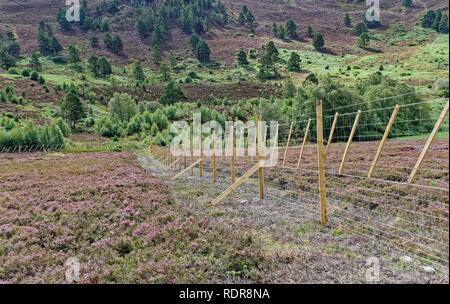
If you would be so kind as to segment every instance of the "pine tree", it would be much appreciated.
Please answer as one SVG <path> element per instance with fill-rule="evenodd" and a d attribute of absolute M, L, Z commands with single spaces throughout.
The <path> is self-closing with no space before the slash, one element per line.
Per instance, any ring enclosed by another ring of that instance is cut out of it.
<path fill-rule="evenodd" d="M 449 20 L 447 14 L 443 14 L 439 25 L 439 30 L 437 30 L 441 33 L 448 34 L 449 32 Z"/>
<path fill-rule="evenodd" d="M 312 26 L 309 25 L 307 29 L 307 34 L 309 38 L 313 38 L 314 34 L 314 30 L 313 30 Z"/>
<path fill-rule="evenodd" d="M 346 27 L 351 27 L 352 25 L 352 21 L 350 16 L 347 12 L 344 19 L 344 23 Z"/>
<path fill-rule="evenodd" d="M 291 98 L 295 97 L 296 92 L 297 90 L 295 86 L 295 85 L 291 79 L 290 79 L 286 81 L 283 86 L 283 97 L 286 98 Z"/>
<path fill-rule="evenodd" d="M 361 34 L 358 39 L 358 46 L 363 49 L 366 49 L 369 45 L 370 41 L 370 37 L 369 37 L 368 33 L 365 32 Z"/>
<path fill-rule="evenodd" d="M 259 67 L 258 78 L 264 80 L 278 78 L 279 74 L 276 67 L 276 62 L 278 61 L 278 57 L 279 53 L 275 46 L 274 42 L 270 42 L 263 47 L 264 52 L 261 56 L 259 60 Z"/>
<path fill-rule="evenodd" d="M 68 59 L 69 63 L 71 63 L 75 65 L 79 65 L 77 64 L 80 63 L 81 59 L 80 58 L 80 51 L 78 47 L 73 45 L 70 45 L 68 49 Z"/>
<path fill-rule="evenodd" d="M 196 35 L 192 35 L 189 40 L 189 41 L 192 51 L 193 49 L 194 53 L 197 48 L 198 43 L 200 42 L 200 38 Z"/>
<path fill-rule="evenodd" d="M 278 38 L 278 26 L 276 22 L 274 22 L 272 27 L 272 31 L 274 35 L 274 36 Z"/>
<path fill-rule="evenodd" d="M 61 28 L 63 31 L 67 31 L 71 29 L 71 25 L 69 21 L 67 20 L 66 15 L 66 10 L 60 9 L 57 15 L 57 21 L 61 27 Z"/>
<path fill-rule="evenodd" d="M 239 66 L 245 66 L 249 65 L 249 62 L 247 58 L 247 53 L 243 50 L 242 49 L 237 52 L 237 62 Z"/>
<path fill-rule="evenodd" d="M 0 50 L 0 66 L 4 68 L 4 69 L 8 69 L 17 65 L 15 59 L 4 51 L 2 50 Z"/>
<path fill-rule="evenodd" d="M 63 115 L 66 119 L 71 127 L 74 128 L 76 123 L 84 116 L 84 110 L 83 105 L 75 89 L 71 89 L 65 97 L 61 105 L 61 111 Z"/>
<path fill-rule="evenodd" d="M 103 78 L 105 78 L 110 75 L 112 74 L 112 67 L 105 57 L 100 57 L 98 60 L 98 75 Z"/>
<path fill-rule="evenodd" d="M 300 65 L 301 59 L 299 55 L 295 52 L 292 52 L 288 61 L 287 67 L 288 65 L 288 70 L 292 72 L 300 72 Z"/>
<path fill-rule="evenodd" d="M 319 33 L 314 34 L 313 41 L 313 45 L 316 50 L 320 51 L 323 47 L 325 44 L 324 38 L 322 34 L 323 33 L 317 32 Z"/>
<path fill-rule="evenodd" d="M 112 40 L 111 49 L 112 52 L 116 54 L 118 54 L 122 52 L 123 50 L 123 43 L 119 35 L 115 35 Z"/>
<path fill-rule="evenodd" d="M 296 39 L 298 38 L 298 34 L 297 32 L 298 28 L 294 21 L 292 20 L 288 20 L 286 24 L 286 29 L 288 37 L 292 39 Z"/>
<path fill-rule="evenodd" d="M 103 40 L 105 48 L 110 49 L 112 49 L 112 41 L 113 39 L 111 34 L 110 33 L 106 33 Z"/>
<path fill-rule="evenodd" d="M 422 20 L 422 27 L 425 28 L 431 28 L 434 22 L 436 15 L 435 11 L 431 10 L 429 10 L 425 15 Z"/>
<path fill-rule="evenodd" d="M 31 57 L 30 64 L 30 68 L 34 70 L 34 71 L 41 72 L 42 70 L 42 65 L 39 59 L 39 57 L 38 53 L 33 53 Z"/>
<path fill-rule="evenodd" d="M 139 83 L 140 83 L 144 82 L 145 78 L 145 76 L 143 68 L 140 61 L 135 61 L 132 68 L 132 73 L 135 80 Z"/>
<path fill-rule="evenodd" d="M 90 37 L 90 43 L 92 48 L 97 48 L 99 45 L 99 40 L 97 36 L 95 35 L 94 35 Z"/>
<path fill-rule="evenodd" d="M 411 0 L 403 0 L 402 5 L 407 8 L 409 8 L 413 7 L 413 1 Z"/>
<path fill-rule="evenodd" d="M 160 67 L 160 71 L 161 79 L 165 82 L 170 81 L 171 77 L 170 70 L 169 66 L 167 64 L 163 63 Z"/>
<path fill-rule="evenodd" d="M 363 22 L 360 22 L 355 26 L 353 31 L 354 35 L 358 36 L 358 37 L 363 33 L 367 33 L 368 31 L 367 25 Z"/>
<path fill-rule="evenodd" d="M 181 88 L 178 86 L 176 84 L 173 80 L 166 85 L 164 89 L 163 94 L 160 99 L 160 102 L 165 105 L 169 105 L 183 100 L 186 98 Z"/>
<path fill-rule="evenodd" d="M 102 19 L 100 25 L 100 31 L 103 32 L 108 32 L 109 30 L 109 23 L 107 19 Z"/>
<path fill-rule="evenodd" d="M 197 57 L 197 59 L 201 62 L 199 63 L 205 64 L 210 63 L 211 59 L 210 57 L 211 53 L 210 49 L 207 43 L 203 40 L 201 40 L 197 45 L 196 51 Z"/>
<path fill-rule="evenodd" d="M 252 31 L 254 31 L 255 25 L 255 18 L 253 14 L 251 12 L 245 4 L 241 9 L 239 17 L 239 23 L 247 27 Z"/>
<path fill-rule="evenodd" d="M 437 11 L 435 15 L 435 18 L 431 27 L 434 30 L 438 32 L 439 32 L 439 27 L 442 17 L 442 13 L 441 11 Z"/>

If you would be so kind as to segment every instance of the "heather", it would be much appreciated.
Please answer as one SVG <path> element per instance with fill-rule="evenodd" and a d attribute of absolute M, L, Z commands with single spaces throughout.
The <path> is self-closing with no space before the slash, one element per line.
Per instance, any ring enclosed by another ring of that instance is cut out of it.
<path fill-rule="evenodd" d="M 216 225 L 212 227 L 206 217 L 197 216 L 175 203 L 166 184 L 139 167 L 135 156 L 128 153 L 94 153 L 90 154 L 65 155 L 61 154 L 8 156 L 1 156 L 0 190 L 0 283 L 64 283 L 67 258 L 75 257 L 81 262 L 80 283 L 166 283 L 234 281 L 238 282 L 259 281 L 261 271 L 267 266 L 256 241 L 246 234 L 238 235 L 226 226 Z"/>

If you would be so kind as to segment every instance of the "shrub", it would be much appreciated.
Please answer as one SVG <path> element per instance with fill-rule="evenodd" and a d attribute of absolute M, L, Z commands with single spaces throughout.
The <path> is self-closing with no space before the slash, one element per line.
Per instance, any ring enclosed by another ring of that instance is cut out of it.
<path fill-rule="evenodd" d="M 120 126 L 112 122 L 110 118 L 106 116 L 105 116 L 98 119 L 97 120 L 94 127 L 94 131 L 101 136 L 113 138 L 114 137 L 120 137 L 122 133 Z"/>
<path fill-rule="evenodd" d="M 30 77 L 31 73 L 30 75 L 30 71 L 29 69 L 25 69 L 21 71 L 23 72 L 20 74 L 24 77 Z"/>
<path fill-rule="evenodd" d="M 34 81 L 38 81 L 40 76 L 36 71 L 33 71 L 30 76 L 30 79 Z"/>
<path fill-rule="evenodd" d="M 46 84 L 45 83 L 45 79 L 41 74 L 38 79 L 38 82 L 42 85 Z"/>

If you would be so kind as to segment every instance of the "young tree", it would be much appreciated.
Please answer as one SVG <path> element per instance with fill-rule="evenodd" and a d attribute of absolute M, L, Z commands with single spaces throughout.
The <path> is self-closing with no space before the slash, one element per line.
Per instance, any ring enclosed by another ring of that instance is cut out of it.
<path fill-rule="evenodd" d="M 296 89 L 295 85 L 291 79 L 290 79 L 286 81 L 283 86 L 283 97 L 286 98 L 291 98 L 295 97 L 297 89 Z"/>
<path fill-rule="evenodd" d="M 132 73 L 135 80 L 139 83 L 140 83 L 144 82 L 145 78 L 145 76 L 143 68 L 140 61 L 136 60 L 133 64 L 132 69 Z"/>
<path fill-rule="evenodd" d="M 96 77 L 100 77 L 105 78 L 110 75 L 112 74 L 112 68 L 108 61 L 103 57 L 91 56 L 88 61 L 89 65 L 89 68 L 94 75 Z"/>
<path fill-rule="evenodd" d="M 103 18 L 101 21 L 100 26 L 100 31 L 103 32 L 108 32 L 109 30 L 109 23 L 107 19 Z"/>
<path fill-rule="evenodd" d="M 296 24 L 293 20 L 288 20 L 286 24 L 286 29 L 288 37 L 292 39 L 297 39 L 298 37 L 298 32 L 297 34 L 298 27 Z"/>
<path fill-rule="evenodd" d="M 76 66 L 77 65 L 81 62 L 80 55 L 80 51 L 78 47 L 74 45 L 70 45 L 68 49 L 68 62 Z"/>
<path fill-rule="evenodd" d="M 170 81 L 171 79 L 171 72 L 169 66 L 165 63 L 164 63 L 160 65 L 160 73 L 161 79 L 165 82 Z"/>
<path fill-rule="evenodd" d="M 66 15 L 66 10 L 60 9 L 57 15 L 57 21 L 61 27 L 62 30 L 65 31 L 69 31 L 71 28 L 71 23 L 67 20 Z"/>
<path fill-rule="evenodd" d="M 38 73 L 35 71 L 33 71 L 30 76 L 30 79 L 34 81 L 38 81 L 39 79 L 39 73 Z"/>
<path fill-rule="evenodd" d="M 347 12 L 344 19 L 344 23 L 346 27 L 351 27 L 352 25 L 352 20 L 349 14 Z"/>
<path fill-rule="evenodd" d="M 435 18 L 431 27 L 434 30 L 438 32 L 439 32 L 439 25 L 441 21 L 442 17 L 442 13 L 441 11 L 437 11 L 435 15 Z"/>
<path fill-rule="evenodd" d="M 191 48 L 193 51 L 194 53 L 197 48 L 198 43 L 200 42 L 200 38 L 196 35 L 195 34 L 190 37 L 189 41 Z"/>
<path fill-rule="evenodd" d="M 247 58 L 247 54 L 244 50 L 240 49 L 237 53 L 237 62 L 239 66 L 245 66 L 249 65 L 249 62 Z"/>
<path fill-rule="evenodd" d="M 309 25 L 307 28 L 307 34 L 309 38 L 313 38 L 314 34 L 314 30 L 313 30 L 312 26 Z"/>
<path fill-rule="evenodd" d="M 121 94 L 122 93 L 114 93 L 113 98 L 109 101 L 108 106 L 109 113 L 112 120 L 118 121 L 122 123 L 128 123 L 132 117 L 136 115 L 137 109 L 136 103 L 129 95 L 125 93 Z"/>
<path fill-rule="evenodd" d="M 34 71 L 41 72 L 42 70 L 42 65 L 39 59 L 39 54 L 37 53 L 33 53 L 30 60 L 30 68 L 34 70 Z"/>
<path fill-rule="evenodd" d="M 288 61 L 287 67 L 288 65 L 288 70 L 292 72 L 300 72 L 301 68 L 300 67 L 301 58 L 300 57 L 296 52 L 292 52 Z"/>
<path fill-rule="evenodd" d="M 0 66 L 4 68 L 4 69 L 8 69 L 17 65 L 15 59 L 4 51 L 2 50 L 0 50 Z"/>
<path fill-rule="evenodd" d="M 439 25 L 439 30 L 437 30 L 441 33 L 448 34 L 449 32 L 449 20 L 447 14 L 443 14 Z"/>
<path fill-rule="evenodd" d="M 366 23 L 362 22 L 360 22 L 354 27 L 353 34 L 359 37 L 362 33 L 368 32 L 368 29 Z"/>
<path fill-rule="evenodd" d="M 431 10 L 429 10 L 422 19 L 422 27 L 425 28 L 431 28 L 434 22 L 436 15 L 435 11 Z"/>
<path fill-rule="evenodd" d="M 119 35 L 115 35 L 112 40 L 111 46 L 111 50 L 113 53 L 118 54 L 122 52 L 123 50 L 123 43 Z"/>
<path fill-rule="evenodd" d="M 363 49 L 366 49 L 369 45 L 370 41 L 370 37 L 369 37 L 368 33 L 365 32 L 361 34 L 358 39 L 358 46 Z"/>
<path fill-rule="evenodd" d="M 239 20 L 238 18 L 240 24 L 247 27 L 253 32 L 255 28 L 255 18 L 254 16 L 246 5 L 242 6 L 239 16 Z"/>
<path fill-rule="evenodd" d="M 317 32 L 319 33 L 315 33 L 313 39 L 313 45 L 316 50 L 320 51 L 323 47 L 325 44 L 324 38 L 322 34 L 323 33 Z"/>
<path fill-rule="evenodd" d="M 403 0 L 402 5 L 407 8 L 409 8 L 413 7 L 413 1 L 411 0 Z"/>
<path fill-rule="evenodd" d="M 170 81 L 165 87 L 163 93 L 163 94 L 160 99 L 160 102 L 165 105 L 169 105 L 183 100 L 186 99 L 186 98 L 181 88 L 179 86 L 178 87 L 174 81 Z"/>
<path fill-rule="evenodd" d="M 258 78 L 264 80 L 278 78 L 279 74 L 276 67 L 276 62 L 278 61 L 278 57 L 279 53 L 275 46 L 273 42 L 270 42 L 263 47 L 264 52 L 261 56 L 259 60 L 259 67 Z"/>
<path fill-rule="evenodd" d="M 264 48 L 267 55 L 272 57 L 275 62 L 278 61 L 279 52 L 275 45 L 276 44 L 272 41 L 269 41 Z"/>
<path fill-rule="evenodd" d="M 82 103 L 75 89 L 71 89 L 67 94 L 61 104 L 61 111 L 63 116 L 68 122 L 72 129 L 77 122 L 84 117 L 84 108 Z"/>
<path fill-rule="evenodd" d="M 105 78 L 108 76 L 112 74 L 112 67 L 105 57 L 100 57 L 98 60 L 98 75 L 103 78 Z"/>
<path fill-rule="evenodd" d="M 97 36 L 95 35 L 94 35 L 90 37 L 90 43 L 92 48 L 97 48 L 99 45 L 99 40 Z"/>
<path fill-rule="evenodd" d="M 210 56 L 211 52 L 209 47 L 207 43 L 203 40 L 201 40 L 198 44 L 196 49 L 197 59 L 201 62 L 199 63 L 205 64 L 210 63 L 211 59 Z"/>

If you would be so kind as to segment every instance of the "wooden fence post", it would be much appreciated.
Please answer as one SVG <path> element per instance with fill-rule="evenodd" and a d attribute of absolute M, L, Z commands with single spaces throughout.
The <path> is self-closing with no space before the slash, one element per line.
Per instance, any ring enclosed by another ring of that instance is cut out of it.
<path fill-rule="evenodd" d="M 236 137 L 235 131 L 235 127 L 233 125 L 231 132 L 232 153 L 231 160 L 231 182 L 234 183 L 235 183 L 236 179 L 236 141 L 235 137 Z"/>
<path fill-rule="evenodd" d="M 190 162 L 191 164 L 190 169 L 191 167 L 190 172 L 191 176 L 195 175 L 194 174 L 194 167 L 191 165 L 194 164 L 194 153 L 193 148 L 194 150 L 193 143 L 193 130 L 190 135 Z"/>
<path fill-rule="evenodd" d="M 303 141 L 301 148 L 299 157 L 297 165 L 297 169 L 299 169 L 303 154 L 306 143 L 308 136 L 308 134 L 310 129 L 311 121 L 311 117 L 308 121 Z"/>
<path fill-rule="evenodd" d="M 400 109 L 400 106 L 397 104 L 395 107 L 388 124 L 385 131 L 381 142 L 377 150 L 377 152 L 369 170 L 368 177 L 368 178 L 372 178 L 375 169 L 378 161 L 383 151 L 386 142 L 396 119 Z"/>
<path fill-rule="evenodd" d="M 257 132 L 258 152 L 258 163 L 260 163 L 259 172 L 259 190 L 260 198 L 261 200 L 265 198 L 265 188 L 264 173 L 264 169 L 262 165 L 261 167 L 261 163 L 263 159 L 263 154 L 264 146 L 262 124 L 261 120 L 261 116 L 259 114 L 257 121 Z"/>
<path fill-rule="evenodd" d="M 426 155 L 435 139 L 435 138 L 441 127 L 449 110 L 449 103 L 447 100 L 447 103 L 444 108 L 438 120 L 435 125 L 433 130 L 429 137 L 419 158 L 408 180 L 408 183 L 411 184 L 414 179 L 424 160 Z"/>
<path fill-rule="evenodd" d="M 213 183 L 215 183 L 217 182 L 216 163 L 216 148 L 217 142 L 216 137 L 216 133 L 214 130 L 213 135 L 213 139 L 212 164 L 212 175 Z"/>
<path fill-rule="evenodd" d="M 326 180 L 325 167 L 325 155 L 323 139 L 323 107 L 322 102 L 323 101 L 319 100 L 316 105 L 317 127 L 317 148 L 318 160 L 319 182 L 320 204 L 320 220 L 322 225 L 326 225 L 328 223 L 327 208 L 326 183 L 325 178 Z"/>
<path fill-rule="evenodd" d="M 330 131 L 329 138 L 327 144 L 326 151 L 326 155 L 328 155 L 329 147 L 330 149 L 331 144 L 334 134 L 336 128 L 339 115 L 338 111 L 337 113 L 336 111 L 332 125 L 332 127 Z"/>
<path fill-rule="evenodd" d="M 362 111 L 358 111 L 353 126 L 349 139 L 346 146 L 342 160 L 340 166 L 339 170 L 339 174 L 342 174 L 344 167 L 345 162 L 347 157 L 350 146 L 353 140 L 353 138 L 356 132 L 361 116 Z"/>
<path fill-rule="evenodd" d="M 285 151 L 283 161 L 282 167 L 283 166 L 284 168 L 286 160 L 288 152 L 289 147 L 292 134 L 293 128 L 294 123 L 292 121 L 291 123 L 288 137 Z"/>
<path fill-rule="evenodd" d="M 200 127 L 200 154 L 199 171 L 199 177 L 202 177 L 203 175 L 203 144 L 202 131 L 202 127 Z"/>

